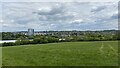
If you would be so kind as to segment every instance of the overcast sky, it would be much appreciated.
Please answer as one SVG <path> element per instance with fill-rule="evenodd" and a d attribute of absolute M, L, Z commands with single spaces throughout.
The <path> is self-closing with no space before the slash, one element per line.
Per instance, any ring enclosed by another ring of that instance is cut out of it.
<path fill-rule="evenodd" d="M 0 11 L 0 23 L 2 23 L 2 30 L 0 28 L 0 31 L 17 31 L 27 30 L 28 28 L 32 28 L 36 30 L 43 30 L 41 31 L 48 30 L 101 30 L 114 29 L 118 29 L 118 2 L 2 2 L 4 3 L 0 3 L 0 10 L 2 9 L 2 11 Z M 2 13 L 2 18 L 1 16 Z"/>

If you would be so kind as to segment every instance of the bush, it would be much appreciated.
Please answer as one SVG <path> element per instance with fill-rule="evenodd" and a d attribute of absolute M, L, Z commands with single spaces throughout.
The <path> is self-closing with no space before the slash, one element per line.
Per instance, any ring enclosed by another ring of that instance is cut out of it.
<path fill-rule="evenodd" d="M 21 40 L 20 43 L 20 45 L 30 44 L 29 41 L 30 40 Z"/>
<path fill-rule="evenodd" d="M 48 43 L 59 42 L 59 39 L 50 37 L 46 40 L 48 40 Z"/>
<path fill-rule="evenodd" d="M 36 44 L 48 43 L 48 40 L 47 39 L 35 38 L 34 40 L 33 38 L 33 43 Z"/>
<path fill-rule="evenodd" d="M 19 40 L 14 43 L 17 45 L 21 45 L 32 44 L 34 42 L 27 40 Z"/>
<path fill-rule="evenodd" d="M 15 46 L 16 44 L 12 42 L 6 43 L 6 42 L 2 44 L 3 48 L 5 46 Z"/>

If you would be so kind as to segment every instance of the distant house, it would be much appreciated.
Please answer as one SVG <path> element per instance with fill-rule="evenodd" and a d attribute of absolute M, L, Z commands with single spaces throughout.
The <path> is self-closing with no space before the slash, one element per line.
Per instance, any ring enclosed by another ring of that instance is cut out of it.
<path fill-rule="evenodd" d="M 34 35 L 46 35 L 48 33 L 39 32 L 35 32 Z"/>
<path fill-rule="evenodd" d="M 63 38 L 64 39 L 60 38 L 62 39 L 58 39 L 60 40 L 58 41 L 67 40 Z"/>

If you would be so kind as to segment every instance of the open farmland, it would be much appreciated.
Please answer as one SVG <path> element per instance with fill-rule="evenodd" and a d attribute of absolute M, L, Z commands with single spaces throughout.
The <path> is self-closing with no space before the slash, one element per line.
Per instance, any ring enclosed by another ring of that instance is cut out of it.
<path fill-rule="evenodd" d="M 67 42 L 59 43 L 41 44 L 31 45 L 17 46 L 3 47 L 3 56 L 2 60 L 3 62 L 3 66 L 94 66 L 117 66 L 118 64 L 118 42 L 116 41 L 97 41 L 93 42 Z"/>

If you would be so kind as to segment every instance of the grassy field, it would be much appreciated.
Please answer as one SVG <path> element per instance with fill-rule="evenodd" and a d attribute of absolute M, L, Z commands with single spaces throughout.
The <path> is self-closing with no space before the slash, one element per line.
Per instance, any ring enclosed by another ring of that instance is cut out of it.
<path fill-rule="evenodd" d="M 41 44 L 31 45 L 21 46 L 3 47 L 3 57 L 2 62 L 3 60 L 3 66 L 93 66 L 91 65 L 98 66 L 117 66 L 118 64 L 118 42 L 116 41 L 108 41 L 100 42 L 102 41 L 97 41 L 95 42 L 67 42 L 59 43 Z"/>

